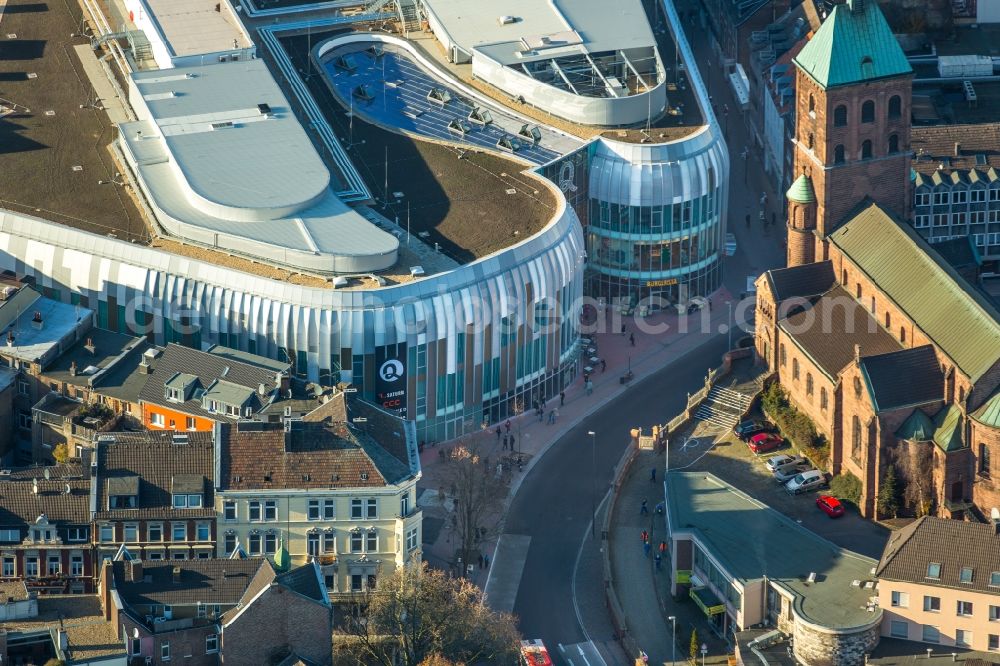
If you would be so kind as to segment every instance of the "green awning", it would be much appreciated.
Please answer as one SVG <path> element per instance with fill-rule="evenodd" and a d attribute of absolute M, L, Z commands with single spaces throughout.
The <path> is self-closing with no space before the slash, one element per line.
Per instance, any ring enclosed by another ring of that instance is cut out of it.
<path fill-rule="evenodd" d="M 717 614 L 721 614 L 725 613 L 725 606 L 715 593 L 706 587 L 692 587 L 689 593 L 690 596 L 704 613 L 709 617 Z"/>

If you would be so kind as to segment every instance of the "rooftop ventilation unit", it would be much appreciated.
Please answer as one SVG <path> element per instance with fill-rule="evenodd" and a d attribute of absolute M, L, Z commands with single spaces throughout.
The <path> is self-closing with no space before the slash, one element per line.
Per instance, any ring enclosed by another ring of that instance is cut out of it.
<path fill-rule="evenodd" d="M 270 105 L 266 103 L 257 104 L 257 108 L 260 115 L 270 115 L 272 112 Z"/>
<path fill-rule="evenodd" d="M 425 271 L 423 267 L 418 265 L 419 266 L 410 266 L 410 273 L 411 277 L 419 277 L 425 275 Z"/>
<path fill-rule="evenodd" d="M 498 17 L 498 23 L 500 26 L 513 24 L 518 22 L 518 17 L 510 15 L 502 15 Z"/>
<path fill-rule="evenodd" d="M 223 121 L 219 122 L 215 122 L 211 123 L 212 130 L 219 130 L 233 128 L 235 124 L 231 121 Z"/>

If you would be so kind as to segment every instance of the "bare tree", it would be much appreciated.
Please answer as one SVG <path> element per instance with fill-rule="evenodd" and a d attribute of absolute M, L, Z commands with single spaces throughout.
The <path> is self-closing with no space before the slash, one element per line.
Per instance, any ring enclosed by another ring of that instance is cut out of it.
<path fill-rule="evenodd" d="M 457 542 L 457 555 L 460 559 L 460 572 L 464 574 L 464 569 L 477 554 L 482 543 L 498 535 L 502 513 L 502 506 L 507 490 L 513 456 L 498 460 L 480 454 L 477 446 L 459 443 L 451 450 L 442 469 L 443 486 L 449 489 L 454 505 L 452 520 Z"/>
<path fill-rule="evenodd" d="M 905 505 L 918 516 L 927 515 L 932 509 L 935 496 L 933 467 L 934 463 L 933 443 L 901 441 L 891 451 L 890 455 L 902 486 L 902 498 Z"/>
<path fill-rule="evenodd" d="M 482 590 L 465 579 L 451 577 L 422 563 L 399 568 L 379 581 L 377 587 L 364 595 L 364 607 L 355 607 L 345 623 L 357 661 L 361 663 L 375 663 L 384 666 L 417 666 L 421 664 L 466 663 L 516 664 L 520 638 L 513 615 L 493 612 L 485 603 Z"/>

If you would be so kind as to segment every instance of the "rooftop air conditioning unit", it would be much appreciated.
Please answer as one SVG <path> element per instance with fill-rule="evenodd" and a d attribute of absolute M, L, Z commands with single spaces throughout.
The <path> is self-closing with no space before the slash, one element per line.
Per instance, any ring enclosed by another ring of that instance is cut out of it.
<path fill-rule="evenodd" d="M 411 277 L 417 277 L 425 275 L 425 271 L 422 266 L 410 266 L 410 273 Z"/>
<path fill-rule="evenodd" d="M 501 26 L 515 23 L 518 21 L 517 17 L 509 15 L 502 15 L 498 17 L 498 22 Z"/>

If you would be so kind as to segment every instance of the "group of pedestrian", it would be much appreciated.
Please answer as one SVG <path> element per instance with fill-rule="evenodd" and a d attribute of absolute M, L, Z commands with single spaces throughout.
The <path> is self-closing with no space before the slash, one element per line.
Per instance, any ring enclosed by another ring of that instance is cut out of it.
<path fill-rule="evenodd" d="M 480 554 L 478 558 L 479 569 L 488 569 L 490 564 L 490 558 L 488 554 Z"/>
<path fill-rule="evenodd" d="M 504 435 L 501 440 L 502 446 L 502 450 L 506 451 L 507 450 L 514 451 L 515 438 L 514 435 Z"/>
<path fill-rule="evenodd" d="M 666 550 L 667 546 L 665 541 L 661 540 L 658 546 L 658 550 L 654 556 L 654 560 L 656 569 L 658 572 L 660 570 L 662 561 L 666 554 Z M 643 529 L 640 536 L 645 557 L 649 557 L 652 548 L 649 531 Z"/>

